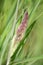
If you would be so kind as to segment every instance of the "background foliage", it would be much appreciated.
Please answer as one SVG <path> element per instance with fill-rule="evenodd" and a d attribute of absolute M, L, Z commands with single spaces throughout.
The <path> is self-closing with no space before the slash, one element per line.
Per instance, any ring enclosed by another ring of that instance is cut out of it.
<path fill-rule="evenodd" d="M 16 31 L 18 27 L 22 21 L 22 20 L 25 10 L 29 11 L 28 12 L 29 17 L 28 18 L 28 23 L 25 34 L 24 33 L 24 37 L 20 42 L 18 41 L 17 45 L 18 45 L 15 51 L 11 57 L 10 60 L 9 65 L 43 65 L 43 0 L 0 0 L 0 65 L 6 65 L 8 58 L 7 60 L 9 52 L 9 47 L 11 46 L 12 42 L 10 41 L 14 38 L 13 37 L 16 33 Z M 19 46 L 18 44 L 19 42 Z M 15 50 L 15 47 L 14 48 Z"/>

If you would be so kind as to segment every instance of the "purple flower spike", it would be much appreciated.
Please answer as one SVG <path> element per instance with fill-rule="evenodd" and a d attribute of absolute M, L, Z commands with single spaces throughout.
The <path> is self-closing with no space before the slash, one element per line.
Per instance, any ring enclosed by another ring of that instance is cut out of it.
<path fill-rule="evenodd" d="M 20 39 L 22 38 L 23 33 L 24 33 L 27 26 L 28 14 L 27 10 L 24 15 L 24 17 L 20 25 L 17 30 L 17 38 Z"/>

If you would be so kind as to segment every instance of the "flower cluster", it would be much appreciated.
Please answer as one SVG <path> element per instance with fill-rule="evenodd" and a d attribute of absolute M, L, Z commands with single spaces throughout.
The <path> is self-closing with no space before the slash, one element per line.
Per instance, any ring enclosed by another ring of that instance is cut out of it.
<path fill-rule="evenodd" d="M 16 32 L 17 36 L 17 39 L 20 40 L 22 39 L 24 33 L 27 26 L 28 14 L 27 10 L 24 15 L 24 18 L 23 18 L 21 23 L 17 30 L 17 34 Z"/>

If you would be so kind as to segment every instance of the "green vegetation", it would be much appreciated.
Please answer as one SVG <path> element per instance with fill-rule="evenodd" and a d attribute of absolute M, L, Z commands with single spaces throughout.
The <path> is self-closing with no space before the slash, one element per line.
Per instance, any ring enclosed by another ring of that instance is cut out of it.
<path fill-rule="evenodd" d="M 43 0 L 0 0 L 0 65 L 43 65 Z M 17 34 L 17 30 L 22 21 L 22 19 L 24 16 L 26 10 L 28 13 L 28 23 L 27 21 L 28 24 L 25 32 L 21 41 L 17 41 L 16 44 L 14 39 L 14 45 L 15 43 L 16 47 L 15 46 L 11 46 L 13 45 L 13 41 L 12 41 L 14 36 Z M 12 50 L 11 52 L 12 48 L 16 51 L 13 52 Z"/>

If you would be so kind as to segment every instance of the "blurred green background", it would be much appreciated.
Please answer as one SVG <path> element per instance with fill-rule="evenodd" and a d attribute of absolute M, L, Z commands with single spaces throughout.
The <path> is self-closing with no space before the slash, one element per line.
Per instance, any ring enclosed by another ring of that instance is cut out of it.
<path fill-rule="evenodd" d="M 15 28 L 15 29 L 14 33 L 15 31 L 14 35 L 16 32 L 17 28 L 20 24 L 24 14 L 25 8 L 28 12 L 28 16 L 29 14 L 27 29 L 35 20 L 36 22 L 30 33 L 27 37 L 25 43 L 23 42 L 21 42 L 25 44 L 22 45 L 22 48 L 20 52 L 18 54 L 14 59 L 19 61 L 14 61 L 18 63 L 17 64 L 13 63 L 10 65 L 43 65 L 43 0 L 20 0 L 18 8 L 17 21 Z M 2 49 L 4 49 L 3 45 L 5 40 L 7 36 L 11 30 L 11 29 L 13 26 L 14 18 L 16 17 L 14 17 L 17 6 L 17 4 L 18 0 L 0 0 L 0 58 L 1 60 L 1 55 L 2 55 L 4 50 Z M 6 59 L 7 61 L 9 47 L 10 45 L 9 44 L 10 42 L 9 41 L 5 43 L 8 44 L 5 50 L 6 50 L 4 53 L 2 60 L 1 62 L 0 60 L 0 65 L 2 62 L 2 65 L 6 65 Z M 7 39 L 8 39 L 10 35 L 9 35 Z M 12 38 L 8 40 L 10 40 L 13 38 L 11 37 Z M 26 33 L 27 35 L 27 32 Z M 20 62 L 22 63 L 19 63 Z"/>

